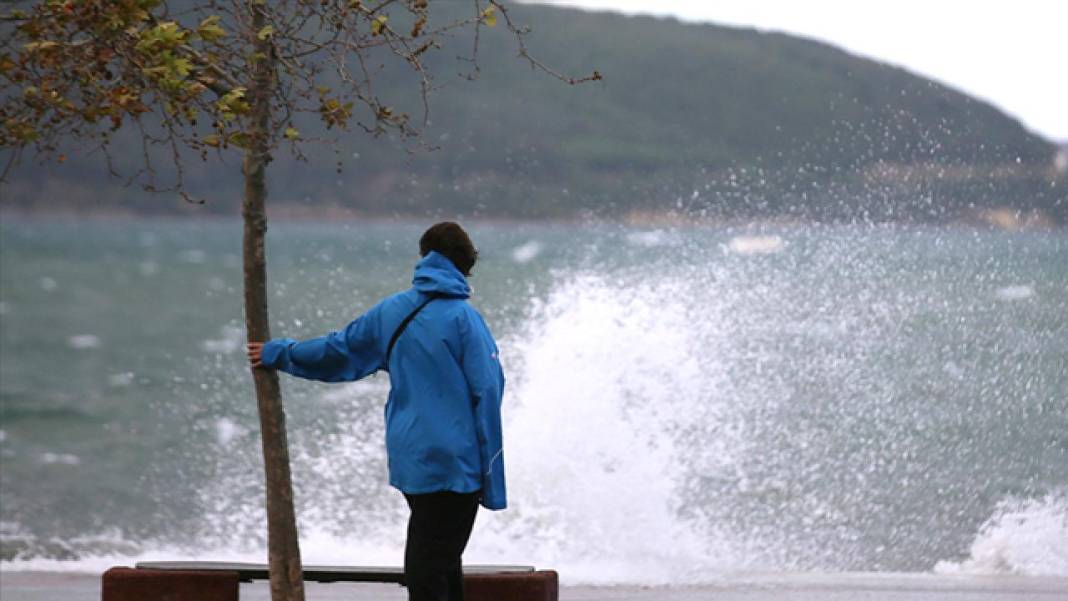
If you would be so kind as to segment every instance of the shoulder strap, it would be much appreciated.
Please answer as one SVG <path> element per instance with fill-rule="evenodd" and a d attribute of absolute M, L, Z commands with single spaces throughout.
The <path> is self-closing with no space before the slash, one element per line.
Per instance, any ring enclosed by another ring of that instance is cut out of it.
<path fill-rule="evenodd" d="M 388 345 L 384 364 L 388 372 L 389 363 L 392 351 L 399 337 L 418 313 L 428 304 L 440 296 L 432 293 L 429 298 L 415 308 L 412 312 L 407 315 L 394 332 Z"/>

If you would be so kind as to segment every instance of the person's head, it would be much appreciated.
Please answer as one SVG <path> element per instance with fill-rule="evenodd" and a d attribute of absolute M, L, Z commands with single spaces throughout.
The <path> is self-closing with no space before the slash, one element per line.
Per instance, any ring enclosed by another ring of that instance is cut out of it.
<path fill-rule="evenodd" d="M 463 275 L 470 276 L 471 271 L 477 260 L 477 251 L 466 232 L 456 222 L 441 222 L 430 227 L 420 238 L 420 256 L 425 256 L 431 251 L 435 251 L 447 257 Z"/>

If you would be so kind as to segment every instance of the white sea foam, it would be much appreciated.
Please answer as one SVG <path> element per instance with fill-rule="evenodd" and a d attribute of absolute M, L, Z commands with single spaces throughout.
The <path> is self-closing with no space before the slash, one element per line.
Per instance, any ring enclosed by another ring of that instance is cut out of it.
<path fill-rule="evenodd" d="M 609 283 L 595 277 L 579 277 L 562 284 L 548 299 L 535 305 L 526 330 L 502 342 L 507 372 L 514 375 L 506 403 L 506 452 L 516 469 L 508 474 L 512 505 L 508 512 L 481 517 L 470 552 L 471 562 L 513 561 L 566 566 L 567 581 L 587 583 L 644 583 L 693 582 L 736 561 L 726 543 L 712 546 L 696 524 L 680 517 L 678 487 L 682 479 L 684 450 L 666 432 L 686 427 L 688 419 L 694 419 L 692 388 L 707 378 L 698 359 L 700 347 L 685 305 L 677 291 L 664 286 Z"/>
<path fill-rule="evenodd" d="M 206 262 L 207 258 L 207 254 L 204 250 L 198 249 L 188 249 L 180 252 L 178 255 L 180 261 L 191 264 L 202 264 Z"/>
<path fill-rule="evenodd" d="M 1000 288 L 996 291 L 996 296 L 999 300 L 1006 301 L 1011 301 L 1022 300 L 1033 297 L 1035 292 L 1032 286 L 1026 285 L 1011 285 Z"/>
<path fill-rule="evenodd" d="M 744 255 L 767 254 L 771 254 L 779 252 L 784 249 L 785 243 L 781 237 L 776 235 L 758 236 L 743 235 L 733 237 L 728 243 L 727 247 L 731 252 Z"/>
<path fill-rule="evenodd" d="M 115 387 L 126 387 L 132 385 L 136 375 L 132 372 L 123 372 L 109 375 L 108 380 L 109 385 Z"/>
<path fill-rule="evenodd" d="M 218 354 L 226 354 L 236 352 L 244 347 L 245 341 L 245 329 L 232 325 L 225 325 L 220 330 L 220 338 L 202 340 L 200 347 L 206 352 Z"/>
<path fill-rule="evenodd" d="M 542 244 L 536 240 L 532 240 L 513 249 L 511 255 L 514 262 L 522 264 L 528 263 L 537 257 L 542 252 L 543 248 Z"/>
<path fill-rule="evenodd" d="M 58 282 L 54 279 L 50 277 L 41 277 L 38 281 L 40 287 L 43 291 L 50 292 L 54 291 L 58 289 Z"/>
<path fill-rule="evenodd" d="M 180 560 L 203 560 L 204 556 L 188 549 L 182 549 L 167 545 L 147 544 L 130 542 L 118 529 L 113 528 L 97 533 L 84 535 L 61 540 L 51 536 L 46 543 L 64 550 L 65 558 L 43 557 L 32 553 L 28 555 L 17 552 L 14 557 L 4 560 L 0 565 L 5 572 L 31 571 L 52 572 L 90 573 L 99 575 L 109 568 L 116 566 L 133 566 L 135 562 L 176 558 Z M 42 542 L 19 523 L 9 521 L 0 521 L 0 538 L 12 548 L 35 548 Z M 265 555 L 254 560 L 251 555 L 246 557 L 250 561 L 264 561 Z M 214 554 L 213 557 L 229 557 L 229 554 Z"/>
<path fill-rule="evenodd" d="M 267 547 L 252 541 L 234 541 L 226 545 L 206 543 L 193 548 L 154 541 L 132 542 L 115 529 L 104 533 L 64 540 L 61 544 L 79 559 L 34 556 L 28 557 L 17 556 L 0 564 L 4 572 L 56 572 L 101 574 L 109 568 L 117 566 L 132 566 L 139 562 L 162 561 L 200 561 L 219 560 L 233 562 L 267 563 Z M 313 527 L 301 527 L 300 540 L 302 560 L 305 565 L 356 565 L 391 566 L 400 565 L 403 557 L 403 527 L 399 530 L 395 541 L 367 540 L 341 537 L 321 532 Z M 35 537 L 10 531 L 0 531 L 0 535 L 9 544 L 22 540 L 33 543 Z"/>
<path fill-rule="evenodd" d="M 999 503 L 994 513 L 981 527 L 970 549 L 970 557 L 960 562 L 943 561 L 937 564 L 934 571 L 941 573 L 995 574 L 1008 573 L 1051 576 L 1068 576 L 1068 492 L 1062 491 L 1036 499 L 1009 499 Z"/>
<path fill-rule="evenodd" d="M 72 348 L 81 350 L 97 348 L 101 346 L 101 340 L 96 335 L 90 334 L 81 334 L 68 337 L 68 346 Z"/>
<path fill-rule="evenodd" d="M 216 420 L 215 424 L 216 438 L 219 443 L 223 445 L 227 445 L 237 437 L 246 434 L 247 430 L 229 418 L 223 417 Z"/>
<path fill-rule="evenodd" d="M 626 237 L 628 242 L 636 246 L 651 247 L 667 246 L 677 244 L 679 241 L 678 237 L 664 230 L 652 230 L 648 231 L 641 231 L 628 233 Z"/>
<path fill-rule="evenodd" d="M 42 463 L 75 466 L 79 465 L 81 461 L 79 457 L 72 454 L 67 454 L 47 452 L 40 454 L 39 458 Z"/>
<path fill-rule="evenodd" d="M 7 436 L 6 431 L 2 430 L 0 430 L 0 442 L 2 442 L 6 441 Z"/>
<path fill-rule="evenodd" d="M 0 302 L 0 315 L 5 315 L 9 313 L 10 311 L 10 306 L 7 302 L 1 301 Z"/>

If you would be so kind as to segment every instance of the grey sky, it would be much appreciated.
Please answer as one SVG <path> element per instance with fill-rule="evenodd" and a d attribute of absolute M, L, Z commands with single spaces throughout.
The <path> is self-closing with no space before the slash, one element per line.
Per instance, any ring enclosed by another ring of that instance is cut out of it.
<path fill-rule="evenodd" d="M 694 0 L 535 0 L 540 3 L 625 12 L 673 16 L 688 21 L 709 22 L 787 32 L 830 42 L 851 52 L 895 64 L 947 84 L 988 101 L 1022 121 L 1029 129 L 1055 140 L 1068 141 L 1068 0 L 1016 0 L 1009 2 L 942 0 L 902 0 L 874 2 L 857 0 L 756 0 L 734 1 Z"/>

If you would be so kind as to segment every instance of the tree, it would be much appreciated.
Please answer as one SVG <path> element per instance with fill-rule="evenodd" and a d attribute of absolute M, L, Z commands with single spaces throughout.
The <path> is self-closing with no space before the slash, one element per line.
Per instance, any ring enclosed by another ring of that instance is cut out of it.
<path fill-rule="evenodd" d="M 70 140 L 82 140 L 104 156 L 112 173 L 119 175 L 108 148 L 133 136 L 143 145 L 143 162 L 127 179 L 151 191 L 173 191 L 191 202 L 202 202 L 184 186 L 185 167 L 191 155 L 204 161 L 236 152 L 243 156 L 244 196 L 242 207 L 245 313 L 248 341 L 257 342 L 270 338 L 266 296 L 266 172 L 274 152 L 285 146 L 300 160 L 302 144 L 323 139 L 306 137 L 299 128 L 309 126 L 339 135 L 356 126 L 375 136 L 392 135 L 416 141 L 429 116 L 428 96 L 435 85 L 424 61 L 449 38 L 470 30 L 473 39 L 466 77 L 478 76 L 478 40 L 483 28 L 495 26 L 500 17 L 516 40 L 519 56 L 532 66 L 572 84 L 601 77 L 597 74 L 574 80 L 551 71 L 528 53 L 523 38 L 527 30 L 516 26 L 498 0 L 472 0 L 468 14 L 441 19 L 428 0 L 41 0 L 12 3 L 17 7 L 2 16 L 0 75 L 4 82 L 0 111 L 0 147 L 11 150 L 5 174 L 28 148 L 63 162 L 62 146 Z M 272 370 L 253 370 L 264 454 L 272 599 L 303 600 L 302 569 L 295 521 L 284 412 L 278 379 Z M 412 77 L 421 106 L 420 120 L 393 107 L 375 94 L 374 80 L 395 73 L 402 68 Z"/>

